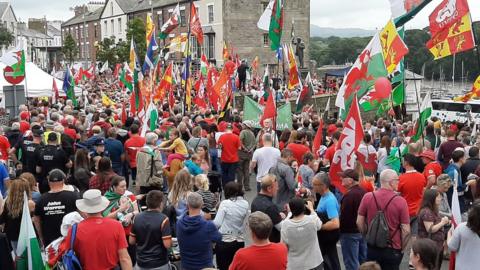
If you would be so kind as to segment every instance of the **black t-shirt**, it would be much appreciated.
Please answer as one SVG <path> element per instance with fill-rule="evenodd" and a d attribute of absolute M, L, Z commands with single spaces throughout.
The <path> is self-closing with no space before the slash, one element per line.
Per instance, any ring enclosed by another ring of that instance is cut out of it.
<path fill-rule="evenodd" d="M 28 140 L 24 140 L 22 144 L 21 143 L 22 155 L 21 161 L 23 166 L 22 168 L 23 172 L 28 172 L 34 174 L 36 174 L 36 166 L 38 161 L 37 156 L 38 151 L 42 148 L 42 144 L 33 143 L 32 141 Z"/>
<path fill-rule="evenodd" d="M 256 198 L 252 201 L 251 208 L 251 212 L 259 211 L 264 213 L 270 217 L 274 225 L 279 224 L 282 220 L 279 210 L 276 206 L 272 201 L 272 198 L 262 194 L 258 194 Z M 273 228 L 269 238 L 271 242 L 275 242 L 276 243 L 280 242 L 280 232 L 274 226 Z"/>
<path fill-rule="evenodd" d="M 49 172 L 53 169 L 59 169 L 66 173 L 67 173 L 66 166 L 69 160 L 67 155 L 64 150 L 57 146 L 52 145 L 48 145 L 37 151 L 38 157 L 38 164 L 42 169 L 40 175 L 40 179 L 45 180 Z"/>
<path fill-rule="evenodd" d="M 61 236 L 60 228 L 61 226 L 63 217 L 67 214 L 76 211 L 76 200 L 79 199 L 79 192 L 64 191 L 54 193 L 50 192 L 42 194 L 38 202 L 35 206 L 34 215 L 40 217 L 41 223 L 41 228 L 43 236 L 44 244 L 46 246 L 56 239 Z"/>
<path fill-rule="evenodd" d="M 358 209 L 361 201 L 366 192 L 365 190 L 360 187 L 361 186 L 356 185 L 349 190 L 343 197 L 341 201 L 340 214 L 341 217 L 340 222 L 340 233 L 359 233 L 356 223 L 358 213 Z"/>
<path fill-rule="evenodd" d="M 20 212 L 19 216 L 14 218 L 10 216 L 9 212 L 7 207 L 3 207 L 5 208 L 0 216 L 0 224 L 4 224 L 4 231 L 6 234 L 9 241 L 18 241 L 18 237 L 19 237 L 22 214 Z"/>
<path fill-rule="evenodd" d="M 154 211 L 145 211 L 136 216 L 134 220 L 131 232 L 136 238 L 137 247 L 136 251 L 137 255 L 136 257 L 138 266 L 145 268 L 154 268 L 162 266 L 168 263 L 167 250 L 163 244 L 163 239 L 167 239 L 171 238 L 171 231 L 169 221 L 166 215 L 160 212 Z"/>

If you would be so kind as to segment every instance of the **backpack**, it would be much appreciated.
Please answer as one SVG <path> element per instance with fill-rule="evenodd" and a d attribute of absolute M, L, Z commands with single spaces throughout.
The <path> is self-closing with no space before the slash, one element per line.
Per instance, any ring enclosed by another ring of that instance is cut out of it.
<path fill-rule="evenodd" d="M 377 211 L 375 215 L 370 223 L 368 227 L 367 233 L 365 237 L 367 244 L 373 247 L 382 248 L 386 248 L 390 246 L 392 242 L 391 240 L 395 233 L 391 237 L 390 235 L 388 223 L 385 214 L 387 209 L 389 205 L 397 195 L 392 196 L 392 197 L 386 204 L 384 209 L 380 209 L 373 191 L 372 195 L 376 205 Z"/>
<path fill-rule="evenodd" d="M 72 227 L 70 246 L 68 250 L 62 257 L 61 262 L 59 262 L 59 269 L 70 270 L 82 270 L 82 267 L 79 260 L 76 255 L 73 249 L 74 242 L 76 237 L 77 227 L 78 224 L 74 224 Z"/>

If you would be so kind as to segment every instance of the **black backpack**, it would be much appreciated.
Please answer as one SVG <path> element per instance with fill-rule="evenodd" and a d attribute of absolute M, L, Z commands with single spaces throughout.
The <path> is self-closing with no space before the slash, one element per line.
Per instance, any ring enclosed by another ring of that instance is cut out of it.
<path fill-rule="evenodd" d="M 385 214 L 387 209 L 389 205 L 397 195 L 392 196 L 392 197 L 387 203 L 382 210 L 379 206 L 373 191 L 372 195 L 376 205 L 377 211 L 375 215 L 369 225 L 365 238 L 369 246 L 380 248 L 386 248 L 391 246 L 392 240 L 391 240 L 396 233 L 390 236 L 389 228 L 387 220 Z"/>

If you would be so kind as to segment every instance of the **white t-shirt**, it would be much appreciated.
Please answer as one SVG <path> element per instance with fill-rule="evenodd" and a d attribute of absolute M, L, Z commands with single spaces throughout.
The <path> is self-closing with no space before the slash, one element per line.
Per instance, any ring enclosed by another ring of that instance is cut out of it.
<path fill-rule="evenodd" d="M 257 182 L 260 182 L 262 177 L 266 175 L 269 171 L 271 167 L 275 166 L 277 164 L 277 160 L 279 159 L 281 154 L 279 149 L 272 147 L 263 147 L 254 151 L 252 161 L 255 161 L 257 165 L 257 179 L 256 177 Z"/>

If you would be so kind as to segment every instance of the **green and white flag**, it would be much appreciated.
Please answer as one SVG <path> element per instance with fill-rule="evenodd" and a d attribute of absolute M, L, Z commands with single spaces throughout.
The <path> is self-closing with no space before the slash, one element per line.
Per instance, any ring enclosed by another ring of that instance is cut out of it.
<path fill-rule="evenodd" d="M 431 101 L 430 92 L 427 92 L 427 93 L 421 104 L 420 113 L 419 119 L 417 119 L 415 135 L 412 137 L 412 141 L 417 141 L 422 136 L 423 132 L 425 129 L 427 122 L 430 117 L 432 113 L 432 106 Z"/>
<path fill-rule="evenodd" d="M 263 113 L 264 107 L 260 105 L 254 100 L 245 95 L 244 104 L 243 112 L 244 110 L 243 123 L 247 122 L 254 128 L 262 128 L 260 124 L 260 118 Z M 277 130 L 281 131 L 287 128 L 292 129 L 292 116 L 291 105 L 288 101 L 287 103 L 277 108 L 276 127 Z"/>
<path fill-rule="evenodd" d="M 430 0 L 389 0 L 391 5 L 392 17 L 397 27 L 399 27 L 403 25 L 411 19 L 421 10 L 429 3 L 432 1 Z"/>
<path fill-rule="evenodd" d="M 24 199 L 23 210 L 20 228 L 20 231 L 16 253 L 19 257 L 16 263 L 16 270 L 38 270 L 45 269 L 45 264 L 42 257 L 39 242 L 36 236 L 32 221 L 30 215 L 28 204 L 28 199 L 26 194 L 24 191 Z"/>
<path fill-rule="evenodd" d="M 147 130 L 150 131 L 154 131 L 157 127 L 158 116 L 158 112 L 157 108 L 153 102 L 151 101 L 147 110 L 142 129 L 141 136 L 144 137 L 147 132 Z"/>

